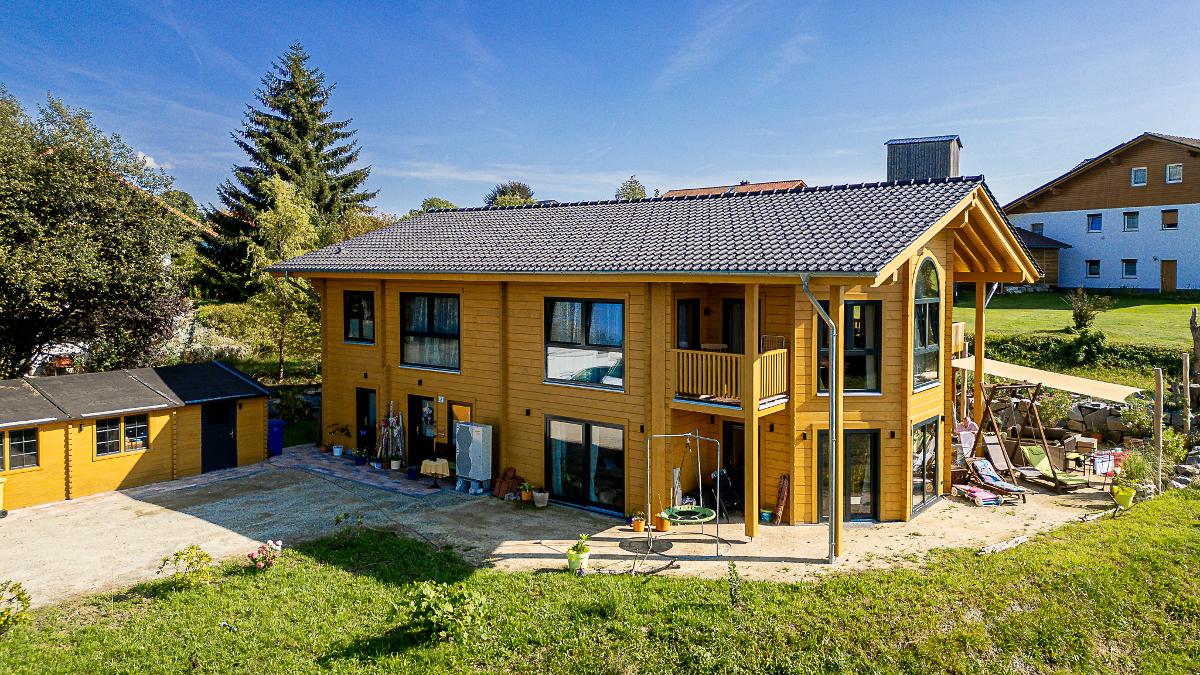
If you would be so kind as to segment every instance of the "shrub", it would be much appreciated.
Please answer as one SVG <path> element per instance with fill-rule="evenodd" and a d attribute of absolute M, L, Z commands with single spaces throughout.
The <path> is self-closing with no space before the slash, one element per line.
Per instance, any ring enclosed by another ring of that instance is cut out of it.
<path fill-rule="evenodd" d="M 731 606 L 734 610 L 742 609 L 744 602 L 741 591 L 742 581 L 735 562 L 731 560 L 728 564 L 727 582 Z"/>
<path fill-rule="evenodd" d="M 198 545 L 192 544 L 186 548 L 178 551 L 169 556 L 162 559 L 158 572 L 161 576 L 169 567 L 171 570 L 171 580 L 177 587 L 186 588 L 202 585 L 211 580 L 213 572 L 213 558 Z"/>
<path fill-rule="evenodd" d="M 260 571 L 272 568 L 278 560 L 282 547 L 282 540 L 268 540 L 260 545 L 256 551 L 247 554 L 251 566 Z"/>
<path fill-rule="evenodd" d="M 312 406 L 299 394 L 293 390 L 288 389 L 280 391 L 280 397 L 276 409 L 279 418 L 290 423 L 312 417 Z"/>
<path fill-rule="evenodd" d="M 1121 411 L 1120 416 L 1122 421 L 1130 430 L 1131 435 L 1139 437 L 1145 437 L 1149 435 L 1152 427 L 1153 421 L 1147 405 L 1135 399 L 1131 404 Z"/>
<path fill-rule="evenodd" d="M 1073 326 L 1074 330 L 1082 332 L 1090 328 L 1099 313 L 1106 312 L 1113 308 L 1114 302 L 1111 297 L 1099 295 L 1089 295 L 1081 288 L 1077 288 L 1067 295 L 1066 300 L 1071 307 Z"/>
<path fill-rule="evenodd" d="M 1066 361 L 1075 365 L 1081 365 L 1099 362 L 1107 353 L 1107 337 L 1103 332 L 1097 329 L 1083 329 L 1069 344 L 1065 356 Z"/>
<path fill-rule="evenodd" d="M 1039 416 L 1045 426 L 1054 426 L 1067 419 L 1073 403 L 1070 394 L 1064 391 L 1055 390 L 1049 394 L 1041 397 L 1037 404 Z"/>
<path fill-rule="evenodd" d="M 1153 464 L 1144 451 L 1138 450 L 1130 450 L 1126 454 L 1121 466 L 1122 468 L 1122 477 L 1133 484 L 1141 483 L 1151 478 L 1153 473 Z"/>
<path fill-rule="evenodd" d="M 478 621 L 479 610 L 482 605 L 482 599 L 478 592 L 468 588 L 463 584 L 450 584 L 428 581 L 422 581 L 413 585 L 405 597 L 404 605 L 410 613 L 413 628 L 417 631 L 438 639 L 450 641 L 461 640 L 466 637 L 470 630 Z"/>
<path fill-rule="evenodd" d="M 21 584 L 17 582 L 5 580 L 0 582 L 0 638 L 17 625 L 28 622 L 28 612 L 31 602 L 30 597 Z"/>
<path fill-rule="evenodd" d="M 1162 441 L 1163 451 L 1163 460 L 1164 466 L 1172 466 L 1183 463 L 1186 458 L 1188 450 L 1186 436 L 1178 432 L 1172 427 L 1167 426 L 1163 431 Z"/>

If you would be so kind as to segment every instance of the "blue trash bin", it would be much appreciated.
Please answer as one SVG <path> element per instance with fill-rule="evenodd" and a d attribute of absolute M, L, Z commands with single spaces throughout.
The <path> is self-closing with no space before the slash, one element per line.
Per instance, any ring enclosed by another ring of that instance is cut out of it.
<path fill-rule="evenodd" d="M 268 435 L 267 444 L 269 456 L 278 456 L 282 454 L 283 448 L 283 430 L 286 425 L 284 420 L 268 420 Z"/>

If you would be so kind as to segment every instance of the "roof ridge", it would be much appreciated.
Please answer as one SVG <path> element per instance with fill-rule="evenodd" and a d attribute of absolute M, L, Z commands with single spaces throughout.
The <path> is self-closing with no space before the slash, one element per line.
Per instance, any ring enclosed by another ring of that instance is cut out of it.
<path fill-rule="evenodd" d="M 587 200 L 572 202 L 558 202 L 551 204 L 526 204 L 514 206 L 492 206 L 431 209 L 427 213 L 499 211 L 529 209 L 550 209 L 562 207 L 683 201 L 706 199 L 727 199 L 768 194 L 775 194 L 840 191 L 855 189 L 873 189 L 904 186 L 967 182 L 984 182 L 985 177 L 982 173 L 977 175 L 916 179 L 837 184 L 736 192 L 729 192 L 694 195 L 684 195 L 668 197 L 663 196 L 634 199 Z"/>

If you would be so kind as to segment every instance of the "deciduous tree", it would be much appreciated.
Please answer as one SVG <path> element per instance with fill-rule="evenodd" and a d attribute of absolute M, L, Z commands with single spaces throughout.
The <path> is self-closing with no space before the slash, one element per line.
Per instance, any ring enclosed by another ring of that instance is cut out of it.
<path fill-rule="evenodd" d="M 516 206 L 534 203 L 532 188 L 520 181 L 513 180 L 495 185 L 485 197 L 485 204 L 489 206 Z"/>
<path fill-rule="evenodd" d="M 641 182 L 637 180 L 636 175 L 631 175 L 629 179 L 623 182 L 616 191 L 615 198 L 621 200 L 633 200 L 644 199 L 647 193 L 645 187 Z"/>

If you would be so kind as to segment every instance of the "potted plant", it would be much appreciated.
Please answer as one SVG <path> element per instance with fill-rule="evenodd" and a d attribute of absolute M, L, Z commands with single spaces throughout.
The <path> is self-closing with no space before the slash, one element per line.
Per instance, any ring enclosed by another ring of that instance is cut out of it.
<path fill-rule="evenodd" d="M 573 544 L 566 552 L 569 570 L 575 572 L 587 569 L 587 565 L 590 552 L 590 548 L 588 544 L 589 535 L 580 533 L 578 541 Z"/>
<path fill-rule="evenodd" d="M 634 532 L 640 533 L 645 531 L 646 518 L 645 512 L 639 511 L 630 518 L 630 523 Z"/>
<path fill-rule="evenodd" d="M 532 492 L 532 497 L 535 507 L 540 508 L 546 507 L 548 505 L 549 493 L 544 487 L 535 487 Z"/>
<path fill-rule="evenodd" d="M 654 530 L 660 532 L 668 532 L 670 529 L 671 523 L 662 513 L 655 515 L 654 526 Z"/>
<path fill-rule="evenodd" d="M 1114 478 L 1112 490 L 1112 495 L 1114 500 L 1121 509 L 1128 509 L 1132 506 L 1136 493 L 1136 485 L 1134 481 L 1123 475 L 1119 475 Z"/>
<path fill-rule="evenodd" d="M 364 448 L 356 448 L 354 451 L 354 462 L 356 466 L 362 466 L 366 464 L 368 456 L 368 450 Z"/>
<path fill-rule="evenodd" d="M 350 429 L 348 425 L 343 423 L 332 423 L 327 426 L 327 434 L 332 444 L 332 451 L 334 456 L 342 456 L 344 453 L 344 446 L 336 441 L 342 438 L 348 438 L 350 434 Z"/>
<path fill-rule="evenodd" d="M 534 487 L 530 482 L 525 482 L 520 485 L 518 489 L 520 493 L 521 499 L 524 502 L 532 501 Z"/>

